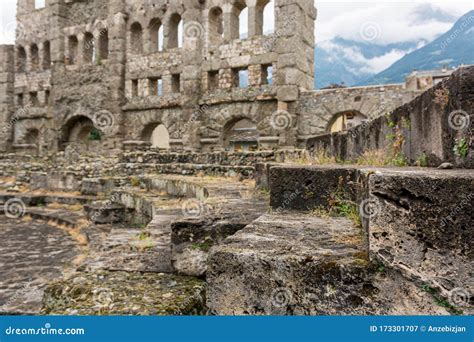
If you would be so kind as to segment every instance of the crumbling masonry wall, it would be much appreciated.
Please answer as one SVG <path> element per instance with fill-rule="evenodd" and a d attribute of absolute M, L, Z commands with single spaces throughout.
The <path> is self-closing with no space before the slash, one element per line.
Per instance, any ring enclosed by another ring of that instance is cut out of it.
<path fill-rule="evenodd" d="M 2 47 L 1 66 L 6 75 L 2 80 L 2 132 L 11 137 L 11 143 L 1 145 L 2 150 L 32 154 L 80 149 L 91 152 L 118 151 L 127 146 L 150 144 L 150 131 L 163 124 L 169 134 L 170 150 L 218 151 L 225 149 L 225 137 L 236 122 L 245 119 L 253 123 L 258 131 L 258 145 L 260 149 L 302 146 L 307 138 L 327 131 L 327 123 L 340 113 L 342 103 L 345 109 L 360 110 L 365 117 L 372 118 L 409 101 L 415 95 L 399 85 L 395 86 L 325 91 L 314 91 L 314 26 L 316 11 L 313 0 L 175 0 L 136 1 L 126 0 L 48 0 L 44 8 L 36 9 L 32 0 L 18 0 L 18 33 L 15 47 Z M 263 13 L 271 1 L 274 7 L 275 26 L 273 34 L 264 32 Z M 247 39 L 239 30 L 239 16 L 244 10 L 248 11 Z M 5 123 L 7 117 L 14 119 L 12 124 Z"/>

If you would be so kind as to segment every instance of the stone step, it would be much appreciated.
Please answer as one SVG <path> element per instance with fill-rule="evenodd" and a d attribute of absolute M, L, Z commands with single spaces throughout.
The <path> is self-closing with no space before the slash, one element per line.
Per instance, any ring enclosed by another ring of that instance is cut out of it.
<path fill-rule="evenodd" d="M 322 218 L 298 212 L 285 212 L 264 215 L 234 235 L 227 238 L 224 243 L 211 249 L 207 274 L 207 304 L 211 312 L 217 315 L 327 315 L 446 314 L 446 310 L 436 305 L 433 299 L 416 284 L 409 282 L 396 271 L 382 269 L 368 262 L 367 248 L 364 231 L 345 218 Z"/>
<path fill-rule="evenodd" d="M 176 215 L 159 214 L 143 229 L 122 227 L 112 228 L 105 239 L 98 248 L 98 251 L 90 256 L 89 260 L 85 262 L 83 269 L 90 270 L 126 271 L 131 272 L 142 272 L 169 273 L 173 272 L 171 260 L 171 224 L 177 219 Z"/>
<path fill-rule="evenodd" d="M 409 277 L 425 282 L 438 290 L 445 297 L 452 297 L 454 292 L 462 293 L 466 303 L 472 305 L 474 289 L 472 281 L 472 269 L 474 269 L 474 245 L 472 239 L 474 224 L 474 214 L 472 207 L 474 196 L 474 170 L 443 170 L 424 168 L 371 168 L 348 166 L 303 166 L 273 165 L 269 171 L 269 184 L 271 195 L 271 204 L 274 211 L 285 209 L 305 211 L 336 208 L 341 200 L 355 204 L 367 236 L 371 259 L 383 261 L 387 265 L 400 270 Z"/>

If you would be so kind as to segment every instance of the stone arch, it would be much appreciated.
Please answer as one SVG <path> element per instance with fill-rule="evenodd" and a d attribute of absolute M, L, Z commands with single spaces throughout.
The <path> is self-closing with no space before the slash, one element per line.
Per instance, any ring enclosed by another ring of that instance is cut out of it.
<path fill-rule="evenodd" d="M 43 53 L 42 64 L 43 70 L 49 70 L 51 67 L 51 48 L 50 43 L 49 41 L 45 41 L 43 44 Z"/>
<path fill-rule="evenodd" d="M 99 34 L 98 45 L 99 60 L 107 60 L 109 55 L 109 41 L 108 30 L 104 28 L 105 29 L 100 30 Z"/>
<path fill-rule="evenodd" d="M 30 49 L 30 60 L 31 70 L 34 71 L 38 71 L 39 67 L 39 49 L 37 45 L 35 44 L 31 44 Z"/>
<path fill-rule="evenodd" d="M 92 33 L 88 32 L 87 31 L 84 35 L 83 42 L 83 59 L 84 63 L 93 63 L 95 59 L 95 54 L 96 54 L 94 37 Z"/>
<path fill-rule="evenodd" d="M 251 151 L 258 150 L 260 134 L 255 123 L 250 119 L 246 117 L 237 117 L 230 120 L 224 125 L 221 140 L 224 148 L 233 151 Z"/>
<path fill-rule="evenodd" d="M 26 51 L 24 47 L 20 45 L 20 46 L 17 47 L 16 60 L 16 68 L 18 72 L 24 72 L 26 71 L 27 57 Z"/>
<path fill-rule="evenodd" d="M 142 26 L 139 22 L 135 22 L 131 25 L 130 29 L 131 45 L 130 45 L 132 52 L 132 53 L 139 54 L 143 53 L 143 31 Z"/>
<path fill-rule="evenodd" d="M 93 121 L 89 117 L 82 115 L 78 115 L 69 119 L 63 127 L 61 135 L 60 148 L 65 149 L 69 145 L 73 144 L 87 150 L 93 150 L 93 147 L 97 145 L 101 135 L 100 131 L 96 128 Z"/>
<path fill-rule="evenodd" d="M 35 145 L 37 146 L 39 142 L 39 130 L 36 128 L 32 128 L 27 130 L 23 139 L 26 144 L 31 145 Z"/>
<path fill-rule="evenodd" d="M 183 32 L 183 20 L 180 14 L 174 12 L 169 18 L 166 26 L 165 27 L 165 33 L 167 42 L 165 48 L 170 49 L 182 47 L 184 37 Z"/>
<path fill-rule="evenodd" d="M 347 110 L 342 112 L 336 113 L 329 121 L 326 130 L 328 132 L 333 133 L 347 130 L 360 124 L 367 120 L 368 117 L 356 110 Z"/>
<path fill-rule="evenodd" d="M 260 0 L 257 4 L 256 12 L 255 25 L 255 35 L 269 34 L 273 34 L 275 31 L 275 22 L 276 18 L 275 13 L 275 4 L 273 0 Z"/>
<path fill-rule="evenodd" d="M 249 9 L 245 3 L 246 2 L 240 4 L 237 4 L 238 18 L 238 37 L 234 37 L 234 39 L 243 39 L 248 38 L 249 34 Z"/>
<path fill-rule="evenodd" d="M 224 33 L 224 22 L 223 11 L 221 7 L 215 6 L 209 10 L 208 21 L 208 30 L 209 42 L 212 44 L 220 44 L 222 41 Z"/>
<path fill-rule="evenodd" d="M 153 122 L 146 125 L 142 131 L 141 136 L 141 140 L 147 142 L 151 143 L 151 146 L 155 148 L 166 149 L 170 149 L 170 135 L 168 130 L 165 125 L 160 122 Z"/>
<path fill-rule="evenodd" d="M 158 18 L 154 18 L 150 20 L 148 28 L 149 32 L 150 46 L 150 52 L 158 52 L 163 50 L 164 32 L 164 28 L 160 19 Z"/>
<path fill-rule="evenodd" d="M 66 64 L 71 65 L 72 65 L 76 64 L 77 60 L 78 52 L 78 39 L 76 35 L 70 35 L 68 38 L 68 54 L 66 62 Z"/>

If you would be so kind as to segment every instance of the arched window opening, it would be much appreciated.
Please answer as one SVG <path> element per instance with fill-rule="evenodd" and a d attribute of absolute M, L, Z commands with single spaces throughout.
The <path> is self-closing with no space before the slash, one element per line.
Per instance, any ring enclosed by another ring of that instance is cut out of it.
<path fill-rule="evenodd" d="M 26 134 L 24 138 L 24 142 L 29 145 L 37 145 L 39 140 L 39 130 L 37 129 L 29 129 Z"/>
<path fill-rule="evenodd" d="M 87 32 L 84 36 L 83 55 L 84 64 L 85 63 L 92 63 L 95 59 L 95 52 L 96 54 L 95 47 L 94 37 L 91 33 Z"/>
<path fill-rule="evenodd" d="M 85 116 L 78 116 L 68 121 L 62 129 L 61 144 L 61 148 L 65 149 L 69 146 L 73 146 L 77 149 L 78 148 L 93 152 L 97 151 L 102 139 L 102 132 L 95 127 L 92 120 Z"/>
<path fill-rule="evenodd" d="M 27 59 L 26 50 L 21 46 L 20 45 L 17 49 L 17 62 L 16 60 L 17 71 L 21 73 L 26 71 L 26 67 Z"/>
<path fill-rule="evenodd" d="M 239 15 L 239 39 L 244 39 L 248 38 L 249 33 L 248 30 L 248 26 L 249 12 L 247 7 L 246 7 L 241 10 L 241 11 Z"/>
<path fill-rule="evenodd" d="M 49 70 L 51 67 L 51 52 L 50 43 L 49 41 L 45 41 L 43 45 L 43 69 L 45 70 Z"/>
<path fill-rule="evenodd" d="M 209 15 L 209 39 L 212 44 L 219 44 L 222 40 L 224 32 L 223 17 L 223 10 L 219 7 L 215 7 L 210 10 Z"/>
<path fill-rule="evenodd" d="M 230 123 L 224 128 L 224 134 L 223 139 L 224 147 L 228 150 L 237 152 L 244 151 L 254 151 L 258 150 L 259 146 L 259 133 L 256 126 L 253 122 L 248 119 L 244 118 Z"/>
<path fill-rule="evenodd" d="M 76 36 L 70 36 L 68 39 L 68 55 L 67 59 L 66 64 L 71 65 L 72 65 L 76 64 L 77 60 L 78 50 L 78 40 Z"/>
<path fill-rule="evenodd" d="M 153 148 L 166 149 L 170 149 L 170 136 L 167 128 L 163 124 L 157 123 L 152 123 L 147 125 L 144 129 L 142 133 L 142 140 L 151 143 Z"/>
<path fill-rule="evenodd" d="M 160 20 L 158 19 L 152 19 L 150 22 L 149 28 L 150 40 L 151 52 L 155 52 L 162 51 L 163 49 L 163 27 Z"/>
<path fill-rule="evenodd" d="M 364 115 L 357 111 L 353 110 L 350 110 L 334 115 L 328 126 L 328 132 L 334 133 L 338 132 L 345 131 L 361 124 L 367 119 Z"/>
<path fill-rule="evenodd" d="M 267 3 L 263 5 L 262 16 L 261 15 L 262 20 L 261 29 L 258 30 L 257 34 L 272 35 L 275 31 L 275 14 L 274 1 L 272 0 Z M 257 24 L 257 29 L 260 22 L 261 21 L 257 19 L 258 23 Z"/>
<path fill-rule="evenodd" d="M 131 45 L 132 53 L 138 54 L 142 54 L 143 52 L 143 30 L 141 25 L 137 22 L 135 22 L 131 27 Z"/>
<path fill-rule="evenodd" d="M 39 68 L 39 50 L 37 45 L 36 44 L 32 44 L 30 47 L 30 51 L 31 69 L 33 71 L 37 71 Z"/>
<path fill-rule="evenodd" d="M 183 45 L 183 21 L 180 15 L 175 13 L 170 17 L 168 29 L 169 29 L 168 34 L 168 42 L 167 47 L 168 49 L 177 48 L 181 48 Z"/>
<path fill-rule="evenodd" d="M 46 0 L 34 0 L 34 8 L 36 9 L 40 9 L 45 7 L 46 5 Z"/>
<path fill-rule="evenodd" d="M 100 32 L 99 39 L 99 59 L 102 60 L 107 60 L 109 55 L 109 43 L 108 30 L 103 28 Z"/>

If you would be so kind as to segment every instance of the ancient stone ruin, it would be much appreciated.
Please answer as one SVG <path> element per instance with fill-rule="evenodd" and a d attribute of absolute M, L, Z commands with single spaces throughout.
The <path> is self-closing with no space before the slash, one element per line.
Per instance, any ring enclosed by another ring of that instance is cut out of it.
<path fill-rule="evenodd" d="M 474 107 L 474 66 L 443 74 L 415 73 L 403 84 L 314 90 L 314 28 L 317 12 L 312 0 L 46 0 L 44 7 L 34 0 L 18 0 L 16 45 L 0 45 L 0 238 L 0 314 L 248 315 L 395 314 L 473 314 L 473 227 L 474 167 L 472 129 Z M 273 33 L 264 31 L 270 17 L 274 23 Z"/>

